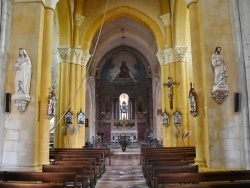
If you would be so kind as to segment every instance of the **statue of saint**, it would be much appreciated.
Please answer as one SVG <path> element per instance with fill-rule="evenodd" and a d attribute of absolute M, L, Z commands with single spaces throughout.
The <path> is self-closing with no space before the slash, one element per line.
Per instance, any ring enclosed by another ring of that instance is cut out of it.
<path fill-rule="evenodd" d="M 216 47 L 215 52 L 216 53 L 212 55 L 212 63 L 214 70 L 214 85 L 226 85 L 226 82 L 227 74 L 224 58 L 222 54 L 221 56 L 221 47 Z"/>
<path fill-rule="evenodd" d="M 19 56 L 15 63 L 15 68 L 16 72 L 15 79 L 15 94 L 28 94 L 29 96 L 30 89 L 31 73 L 31 69 L 32 67 L 30 59 L 25 49 L 21 48 L 19 50 Z"/>

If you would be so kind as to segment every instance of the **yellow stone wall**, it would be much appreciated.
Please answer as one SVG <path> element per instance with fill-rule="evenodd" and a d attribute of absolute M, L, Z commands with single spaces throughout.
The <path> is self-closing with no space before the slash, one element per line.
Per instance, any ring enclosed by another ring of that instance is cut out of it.
<path fill-rule="evenodd" d="M 11 114 L 6 114 L 5 119 L 4 153 L 2 162 L 8 164 L 9 158 L 11 155 L 12 163 L 18 168 L 25 166 L 32 169 L 36 169 L 38 164 L 39 136 L 39 106 L 41 66 L 43 30 L 43 24 L 44 8 L 43 4 L 38 2 L 30 3 L 13 3 L 12 26 L 12 31 L 10 51 L 8 65 L 6 71 L 6 85 L 5 89 L 13 95 L 15 93 L 14 88 L 14 83 L 15 75 L 14 64 L 19 54 L 19 48 L 25 48 L 31 60 L 32 66 L 32 74 L 30 91 L 31 101 L 27 103 L 26 111 L 22 112 L 18 111 L 13 100 L 11 104 Z"/>

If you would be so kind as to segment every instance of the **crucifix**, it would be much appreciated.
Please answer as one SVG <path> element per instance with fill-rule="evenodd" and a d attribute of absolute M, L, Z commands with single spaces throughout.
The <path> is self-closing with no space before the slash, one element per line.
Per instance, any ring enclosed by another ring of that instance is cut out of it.
<path fill-rule="evenodd" d="M 170 106 L 170 109 L 173 109 L 173 85 L 179 84 L 175 81 L 174 80 L 173 82 L 171 77 L 168 77 L 168 82 L 167 83 L 163 83 L 163 86 L 167 86 L 168 88 L 168 94 Z"/>

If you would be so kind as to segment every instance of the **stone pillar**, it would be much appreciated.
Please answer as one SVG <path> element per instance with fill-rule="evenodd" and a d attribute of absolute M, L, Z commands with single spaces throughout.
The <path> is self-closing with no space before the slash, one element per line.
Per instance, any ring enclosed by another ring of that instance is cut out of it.
<path fill-rule="evenodd" d="M 201 58 L 201 50 L 200 52 L 201 46 L 200 47 L 201 42 L 199 37 L 196 36 L 200 36 L 199 23 L 198 9 L 197 4 L 198 0 L 193 0 L 188 2 L 189 13 L 190 19 L 191 43 L 192 52 L 192 56 L 193 78 L 193 83 L 196 91 L 197 97 L 197 107 L 198 115 L 194 118 L 195 130 L 196 154 L 196 156 L 195 163 L 200 166 L 206 166 L 205 155 L 206 144 L 205 143 L 206 136 L 204 134 L 208 131 L 205 131 L 204 122 L 204 105 L 203 80 Z"/>
<path fill-rule="evenodd" d="M 80 95 L 80 99 L 79 99 L 81 107 L 83 112 L 85 112 L 86 102 L 85 103 L 86 95 L 86 67 L 87 63 L 89 60 L 91 56 L 87 51 L 83 51 L 81 62 L 81 70 L 80 68 L 81 74 L 81 85 L 79 93 Z M 85 145 L 85 126 L 83 130 L 82 128 L 79 132 L 78 136 L 79 138 L 78 143 L 79 143 L 78 147 L 81 147 Z"/>
<path fill-rule="evenodd" d="M 168 13 L 161 15 L 160 17 L 162 21 L 165 26 L 165 33 L 166 43 L 167 47 L 172 48 L 172 36 L 171 32 L 172 34 L 171 27 L 171 15 L 168 11 Z"/>
<path fill-rule="evenodd" d="M 177 83 L 174 87 L 174 96 L 176 104 L 174 110 L 173 108 L 174 111 L 178 110 L 181 112 L 182 116 L 182 124 L 180 127 L 180 137 L 178 141 L 179 145 L 183 147 L 183 140 L 181 136 L 183 131 L 185 129 L 189 130 L 188 113 L 188 94 L 187 83 L 187 79 L 186 74 L 187 76 L 186 60 L 185 56 L 186 58 L 187 47 L 175 47 L 175 59 L 176 65 L 175 76 L 175 80 Z"/>
<path fill-rule="evenodd" d="M 39 131 L 39 164 L 41 165 L 45 164 L 49 164 L 49 150 L 50 130 L 50 124 L 49 120 L 47 116 L 48 110 L 48 104 L 49 88 L 52 88 L 51 83 L 51 70 L 52 58 L 51 60 L 52 52 L 52 41 L 53 31 L 54 13 L 54 9 L 58 0 L 53 0 L 55 1 L 47 1 L 45 6 L 44 19 L 43 46 L 42 51 L 41 78 L 41 82 L 40 103 L 39 116 L 40 120 Z"/>
<path fill-rule="evenodd" d="M 69 86 L 70 82 L 69 77 L 70 79 L 70 51 L 71 51 L 69 47 L 59 47 L 58 49 L 60 58 L 59 69 L 59 87 L 58 91 L 57 116 L 58 117 L 57 121 L 56 134 L 55 139 L 56 137 L 55 147 L 64 147 L 64 145 L 66 145 L 62 132 L 62 128 L 64 125 L 64 113 L 65 115 L 67 109 L 70 102 L 69 97 Z"/>
<path fill-rule="evenodd" d="M 73 46 L 76 47 L 79 45 L 79 31 L 80 27 L 83 22 L 85 17 L 77 13 L 75 13 L 74 16 L 74 29 L 73 42 Z"/>

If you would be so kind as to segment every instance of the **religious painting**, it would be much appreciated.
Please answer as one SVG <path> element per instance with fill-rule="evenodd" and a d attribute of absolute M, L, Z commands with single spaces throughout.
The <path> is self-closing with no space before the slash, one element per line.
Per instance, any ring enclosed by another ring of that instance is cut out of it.
<path fill-rule="evenodd" d="M 163 124 L 161 125 L 165 126 L 169 126 L 169 116 L 166 112 L 166 110 L 163 114 L 162 112 L 162 116 Z"/>
<path fill-rule="evenodd" d="M 78 126 L 83 126 L 85 122 L 85 115 L 84 112 L 83 114 L 81 110 L 80 113 L 79 112 L 77 116 Z"/>
<path fill-rule="evenodd" d="M 73 112 L 72 114 L 69 110 L 65 115 L 64 117 L 65 121 L 65 124 L 68 125 L 72 124 L 73 122 Z"/>
<path fill-rule="evenodd" d="M 122 85 L 127 84 L 135 84 L 139 82 L 145 82 L 147 79 L 147 74 L 145 68 L 140 59 L 135 57 L 132 53 L 128 52 L 124 51 L 126 52 L 120 52 L 116 54 L 106 61 L 103 67 L 101 74 L 101 78 L 102 82 L 106 83 Z"/>
<path fill-rule="evenodd" d="M 109 94 L 105 94 L 105 95 L 102 100 L 102 106 L 103 118 L 106 119 L 111 119 L 112 105 L 111 96 Z"/>
<path fill-rule="evenodd" d="M 137 98 L 137 118 L 139 119 L 143 119 L 144 117 L 143 111 L 144 105 L 143 95 L 138 95 Z"/>
<path fill-rule="evenodd" d="M 182 125 L 182 115 L 178 110 L 173 113 L 174 119 L 174 125 L 178 126 Z"/>

